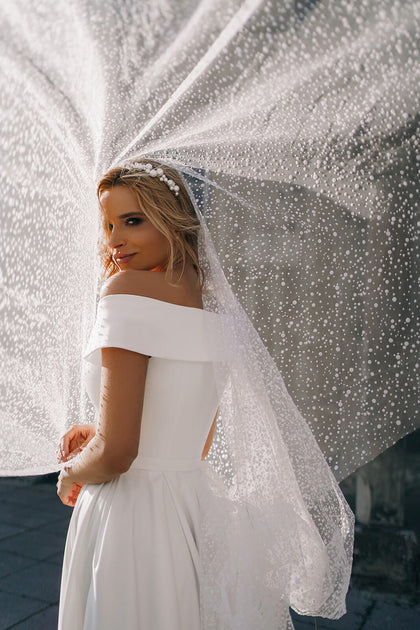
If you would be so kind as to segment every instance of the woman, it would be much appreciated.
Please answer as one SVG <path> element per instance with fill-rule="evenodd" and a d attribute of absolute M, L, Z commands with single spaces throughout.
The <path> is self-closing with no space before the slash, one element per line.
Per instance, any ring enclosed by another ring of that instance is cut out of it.
<path fill-rule="evenodd" d="M 105 269 L 109 277 L 101 292 L 101 302 L 113 309 L 129 309 L 125 317 L 138 313 L 138 328 L 144 323 L 145 330 L 135 338 L 136 328 L 110 332 L 109 343 L 119 347 L 102 347 L 101 391 L 97 426 L 75 426 L 66 433 L 61 443 L 61 458 L 72 462 L 59 476 L 58 493 L 64 504 L 76 507 L 70 524 L 64 561 L 61 593 L 59 628 L 154 628 L 198 628 L 200 624 L 195 564 L 197 552 L 193 541 L 195 522 L 194 490 L 201 461 L 209 450 L 214 430 L 217 399 L 209 386 L 212 369 L 204 348 L 199 351 L 193 344 L 202 344 L 200 324 L 207 314 L 203 311 L 197 252 L 198 218 L 181 182 L 177 191 L 158 173 L 143 171 L 138 167 L 112 170 L 97 186 L 106 239 L 104 254 Z M 168 337 L 168 348 L 158 335 L 154 340 L 147 329 L 146 317 L 161 318 L 162 333 Z M 178 336 L 184 327 L 189 335 L 186 346 Z M 128 343 L 112 340 L 120 332 L 126 333 Z M 171 179 L 178 181 L 177 174 L 171 171 Z"/>
<path fill-rule="evenodd" d="M 140 158 L 106 173 L 97 186 L 105 237 L 102 253 L 107 282 L 103 286 L 95 323 L 85 356 L 89 363 L 86 386 L 98 414 L 95 427 L 75 426 L 62 439 L 60 458 L 70 462 L 59 475 L 58 494 L 65 504 L 75 506 L 66 542 L 60 598 L 59 629 L 109 630 L 117 628 L 165 630 L 228 628 L 234 630 L 291 628 L 289 605 L 302 614 L 316 614 L 336 618 L 345 613 L 345 598 L 350 576 L 354 522 L 352 514 L 307 425 L 288 396 L 279 373 L 226 281 L 202 218 L 185 183 L 176 170 L 152 160 Z M 211 465 L 204 460 L 212 443 L 217 417 L 221 419 L 216 447 Z"/>

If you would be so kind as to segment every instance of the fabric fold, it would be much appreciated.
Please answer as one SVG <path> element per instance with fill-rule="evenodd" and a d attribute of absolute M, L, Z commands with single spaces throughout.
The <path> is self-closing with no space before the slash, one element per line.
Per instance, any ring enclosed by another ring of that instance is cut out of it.
<path fill-rule="evenodd" d="M 193 307 L 187 307 L 140 295 L 126 294 L 110 294 L 100 299 L 98 305 L 96 319 L 83 355 L 84 359 L 93 363 L 100 362 L 100 353 L 94 352 L 103 346 L 125 348 L 136 352 L 161 358 L 195 361 L 222 361 L 228 358 L 228 344 L 224 342 L 223 331 L 218 314 Z"/>

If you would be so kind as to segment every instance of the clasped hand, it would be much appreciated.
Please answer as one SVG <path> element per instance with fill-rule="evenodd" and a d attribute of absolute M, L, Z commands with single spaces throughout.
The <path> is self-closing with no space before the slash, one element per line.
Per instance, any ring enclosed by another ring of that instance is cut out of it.
<path fill-rule="evenodd" d="M 59 463 L 71 460 L 86 446 L 95 435 L 96 429 L 95 424 L 87 424 L 83 425 L 73 425 L 61 438 L 56 452 Z M 63 469 L 59 475 L 57 484 L 57 493 L 63 503 L 74 508 L 83 483 L 77 483 L 69 480 L 69 474 Z"/>

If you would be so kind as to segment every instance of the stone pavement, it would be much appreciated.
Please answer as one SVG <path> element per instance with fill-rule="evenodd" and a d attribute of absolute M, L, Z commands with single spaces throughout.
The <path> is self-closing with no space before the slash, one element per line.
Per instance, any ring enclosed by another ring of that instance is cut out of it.
<path fill-rule="evenodd" d="M 0 630 L 57 630 L 58 605 L 62 558 L 68 524 L 73 509 L 63 505 L 56 495 L 56 474 L 42 477 L 0 478 Z M 347 599 L 348 613 L 339 620 L 333 621 L 320 618 L 316 620 L 318 630 L 420 630 L 420 602 L 418 597 L 375 592 L 350 588 Z M 292 613 L 296 630 L 315 630 L 315 620 L 310 617 L 301 617 Z M 115 630 L 134 630 L 126 627 Z"/>
<path fill-rule="evenodd" d="M 50 476 L 11 478 L 0 478 L 0 630 L 12 628 L 18 630 L 48 630 L 57 628 L 58 604 L 62 561 L 66 532 L 72 509 L 63 505 L 56 494 L 56 484 L 57 475 Z"/>

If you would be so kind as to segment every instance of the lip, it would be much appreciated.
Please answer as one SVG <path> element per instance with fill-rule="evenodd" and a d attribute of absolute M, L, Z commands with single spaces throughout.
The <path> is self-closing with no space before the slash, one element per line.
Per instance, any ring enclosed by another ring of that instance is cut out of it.
<path fill-rule="evenodd" d="M 134 252 L 133 254 L 125 255 L 119 255 L 115 256 L 115 260 L 118 262 L 124 263 L 129 261 L 135 254 Z"/>

